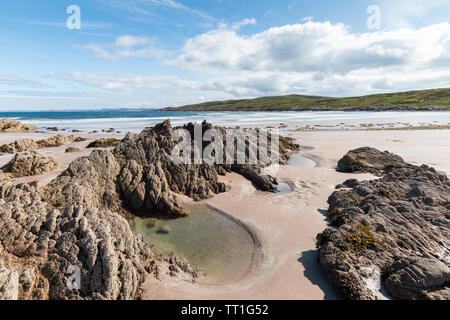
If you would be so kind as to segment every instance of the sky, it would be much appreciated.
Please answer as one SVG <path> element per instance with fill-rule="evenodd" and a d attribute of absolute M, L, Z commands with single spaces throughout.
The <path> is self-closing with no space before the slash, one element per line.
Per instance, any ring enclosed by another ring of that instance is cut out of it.
<path fill-rule="evenodd" d="M 244 0 L 16 0 L 0 4 L 0 111 L 37 110 L 70 110 L 112 108 L 132 108 L 177 106 L 207 101 L 258 97 L 272 95 L 300 94 L 338 97 L 423 89 L 450 87 L 450 1 L 446 0 Z"/>

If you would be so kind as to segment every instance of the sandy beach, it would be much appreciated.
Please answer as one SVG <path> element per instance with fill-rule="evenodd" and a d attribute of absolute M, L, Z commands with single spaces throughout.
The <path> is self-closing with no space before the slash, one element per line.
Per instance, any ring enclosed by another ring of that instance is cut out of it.
<path fill-rule="evenodd" d="M 375 178 L 369 174 L 356 175 L 339 173 L 334 170 L 339 159 L 349 150 L 363 146 L 369 146 L 395 153 L 403 157 L 405 161 L 415 164 L 427 164 L 447 174 L 450 174 L 450 143 L 449 130 L 384 131 L 329 131 L 307 132 L 287 130 L 282 133 L 293 138 L 307 151 L 303 155 L 317 162 L 317 168 L 305 168 L 294 166 L 282 166 L 275 175 L 281 181 L 291 186 L 292 192 L 285 194 L 270 194 L 257 191 L 249 181 L 236 174 L 229 174 L 220 179 L 231 186 L 231 190 L 202 202 L 211 205 L 235 217 L 250 227 L 258 237 L 262 245 L 262 258 L 257 261 L 245 278 L 238 282 L 214 286 L 184 282 L 163 275 L 163 282 L 150 278 L 144 286 L 144 299 L 281 299 L 285 300 L 304 299 L 338 299 L 334 286 L 327 279 L 316 261 L 315 237 L 327 226 L 326 211 L 328 207 L 327 199 L 337 185 L 350 178 L 365 180 Z M 28 177 L 15 180 L 19 182 L 38 181 L 39 185 L 45 185 L 57 176 L 77 157 L 88 155 L 92 150 L 84 148 L 92 141 L 105 136 L 89 134 L 77 134 L 89 140 L 79 143 L 72 143 L 56 148 L 39 149 L 39 153 L 55 157 L 59 163 L 59 168 L 40 176 Z M 8 143 L 22 138 L 43 139 L 53 135 L 40 133 L 1 133 L 0 144 Z M 6 164 L 14 155 L 4 154 L 0 156 L 0 166 Z M 78 147 L 83 151 L 74 153 L 65 153 L 65 149 L 71 146 Z M 118 139 L 124 135 L 115 135 Z"/>
<path fill-rule="evenodd" d="M 449 132 L 445 130 L 431 131 L 383 131 L 369 132 L 365 131 L 339 132 L 285 132 L 302 146 L 313 149 L 304 155 L 318 162 L 317 168 L 282 167 L 276 175 L 280 180 L 295 186 L 292 193 L 281 195 L 266 194 L 255 190 L 251 183 L 235 173 L 222 178 L 233 187 L 230 192 L 218 195 L 206 202 L 234 216 L 255 229 L 261 241 L 264 258 L 262 262 L 247 279 L 237 283 L 211 287 L 178 282 L 167 279 L 160 283 L 153 281 L 146 284 L 146 299 L 279 299 L 284 300 L 309 299 L 338 299 L 337 294 L 316 262 L 315 239 L 317 234 L 327 227 L 326 211 L 328 207 L 327 199 L 337 185 L 350 178 L 364 180 L 376 178 L 367 174 L 360 175 L 339 173 L 334 170 L 338 160 L 349 150 L 363 146 L 370 146 L 396 153 L 403 157 L 407 162 L 430 165 L 443 172 L 450 173 L 450 145 Z"/>

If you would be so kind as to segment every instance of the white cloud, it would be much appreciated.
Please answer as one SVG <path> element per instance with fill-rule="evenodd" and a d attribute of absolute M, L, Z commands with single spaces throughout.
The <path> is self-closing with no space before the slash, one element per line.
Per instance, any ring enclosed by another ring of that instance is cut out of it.
<path fill-rule="evenodd" d="M 444 6 L 448 6 L 448 0 L 394 0 L 396 1 L 388 0 L 381 0 L 383 25 L 391 29 L 406 28 L 412 28 L 414 20 L 426 17 L 431 11 Z"/>
<path fill-rule="evenodd" d="M 170 64 L 208 74 L 220 74 L 233 72 L 237 73 L 247 71 L 276 71 L 281 73 L 292 72 L 302 73 L 307 72 L 343 74 L 362 69 L 371 70 L 380 68 L 401 67 L 406 69 L 415 66 L 432 66 L 435 61 L 447 56 L 446 45 L 450 36 L 450 26 L 447 22 L 416 30 L 408 29 L 375 32 L 359 34 L 350 32 L 349 28 L 342 24 L 308 22 L 304 24 L 287 25 L 282 27 L 274 28 L 249 36 L 241 36 L 235 30 L 220 28 L 200 35 L 186 41 L 180 56 L 169 62 Z"/>
<path fill-rule="evenodd" d="M 179 68 L 188 69 L 193 72 L 180 72 L 183 76 L 144 75 L 135 73 L 113 74 L 93 74 L 82 73 L 60 74 L 50 73 L 49 78 L 55 83 L 62 82 L 61 88 L 78 88 L 79 92 L 90 92 L 99 99 L 81 102 L 83 107 L 128 107 L 151 106 L 174 106 L 212 100 L 255 97 L 264 95 L 303 94 L 333 96 L 351 96 L 375 93 L 446 87 L 450 87 L 450 23 L 441 23 L 418 29 L 384 30 L 357 34 L 343 24 L 308 22 L 303 24 L 288 25 L 249 35 L 241 35 L 236 24 L 222 25 L 216 29 L 187 40 L 174 59 L 167 60 L 164 52 L 151 46 L 153 40 L 142 37 L 122 36 L 107 44 L 92 44 L 87 47 L 101 57 L 112 60 L 128 57 L 159 57 L 163 62 Z M 0 76 L 0 83 L 14 83 L 13 79 Z M 61 96 L 60 106 L 71 106 L 70 101 L 64 104 Z M 254 22 L 250 18 L 241 25 Z M 81 106 L 78 100 L 72 105 Z"/>
<path fill-rule="evenodd" d="M 127 0 L 96 0 L 105 5 L 116 8 L 122 11 L 126 11 L 131 12 L 140 16 L 150 16 L 154 15 L 154 7 L 164 7 L 183 12 L 208 20 L 214 20 L 211 16 L 204 12 L 187 6 L 178 1 L 170 0 L 135 0 L 131 1 Z M 133 17 L 129 17 L 135 20 L 140 20 Z"/>
<path fill-rule="evenodd" d="M 247 18 L 243 20 L 235 23 L 232 25 L 232 29 L 234 30 L 238 30 L 247 25 L 254 25 L 258 22 L 254 18 L 250 19 Z"/>
<path fill-rule="evenodd" d="M 145 37 L 136 37 L 128 35 L 123 35 L 125 36 L 120 36 L 116 39 L 115 44 L 116 46 L 121 47 L 131 47 L 148 44 L 150 41 L 150 39 Z"/>
<path fill-rule="evenodd" d="M 152 39 L 144 37 L 138 37 L 127 35 L 117 37 L 114 43 L 93 43 L 79 47 L 89 50 L 95 53 L 97 57 L 113 61 L 125 58 L 139 57 L 144 58 L 163 58 L 167 52 L 153 46 L 145 46 L 152 42 Z"/>

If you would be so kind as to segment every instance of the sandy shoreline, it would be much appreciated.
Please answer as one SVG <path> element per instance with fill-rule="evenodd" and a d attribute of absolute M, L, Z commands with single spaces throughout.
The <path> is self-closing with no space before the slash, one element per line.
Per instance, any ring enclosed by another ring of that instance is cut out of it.
<path fill-rule="evenodd" d="M 209 204 L 241 221 L 255 230 L 261 243 L 264 258 L 249 277 L 239 282 L 222 286 L 210 286 L 177 281 L 168 278 L 161 282 L 149 281 L 145 286 L 144 298 L 152 299 L 338 299 L 334 289 L 316 263 L 315 238 L 317 234 L 327 227 L 326 211 L 328 207 L 327 200 L 337 184 L 341 183 L 349 178 L 372 179 L 371 175 L 358 175 L 338 173 L 334 169 L 339 159 L 348 151 L 358 147 L 369 146 L 395 153 L 403 157 L 405 161 L 415 164 L 426 164 L 446 173 L 450 174 L 450 143 L 449 130 L 386 131 L 322 131 L 314 132 L 285 130 L 284 134 L 295 139 L 301 146 L 311 148 L 305 155 L 318 162 L 317 168 L 304 168 L 289 166 L 284 166 L 276 173 L 276 177 L 294 187 L 293 192 L 286 194 L 269 194 L 257 191 L 249 181 L 236 174 L 231 174 L 220 178 L 231 185 L 231 191 L 202 202 Z M 40 185 L 45 185 L 58 175 L 77 157 L 88 155 L 92 151 L 85 148 L 88 143 L 105 135 L 75 134 L 89 139 L 81 143 L 72 143 L 56 148 L 39 149 L 39 153 L 54 156 L 60 164 L 59 168 L 44 175 L 19 179 L 18 182 L 38 181 Z M 0 144 L 8 143 L 21 138 L 43 139 L 55 134 L 29 133 L 1 133 Z M 65 149 L 71 146 L 81 147 L 83 151 L 76 153 L 65 153 Z M 0 167 L 11 159 L 13 155 L 0 155 Z"/>
<path fill-rule="evenodd" d="M 442 130 L 432 131 L 388 131 L 366 132 L 361 131 L 343 132 L 285 132 L 303 146 L 313 148 L 305 155 L 319 162 L 317 168 L 282 167 L 276 176 L 282 181 L 286 181 L 295 186 L 295 190 L 291 193 L 283 195 L 266 194 L 255 190 L 247 180 L 236 174 L 228 175 L 222 179 L 232 185 L 232 191 L 218 195 L 212 199 L 205 201 L 250 225 L 256 229 L 261 239 L 264 258 L 263 263 L 251 277 L 240 282 L 229 285 L 212 287 L 170 281 L 146 283 L 146 299 L 272 299 L 287 300 L 306 299 L 310 300 L 331 299 L 338 299 L 335 289 L 323 273 L 316 261 L 315 236 L 327 227 L 326 211 L 328 207 L 327 200 L 336 185 L 351 177 L 363 180 L 376 178 L 368 174 L 360 175 L 338 173 L 334 169 L 338 161 L 348 150 L 363 146 L 371 146 L 399 154 L 407 161 L 412 163 L 432 165 L 438 170 L 450 173 L 450 142 L 448 131 Z"/>

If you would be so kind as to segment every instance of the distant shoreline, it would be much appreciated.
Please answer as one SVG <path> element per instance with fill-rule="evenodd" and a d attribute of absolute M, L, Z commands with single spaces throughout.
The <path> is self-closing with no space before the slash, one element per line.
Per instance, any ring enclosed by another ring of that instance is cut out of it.
<path fill-rule="evenodd" d="M 269 96 L 252 99 L 246 99 L 219 101 L 213 101 L 201 103 L 161 109 L 161 111 L 265 111 L 365 111 L 375 112 L 380 111 L 450 111 L 450 88 L 437 89 L 378 94 L 362 96 L 346 97 L 331 97 L 300 95 L 296 94 L 281 96 Z"/>
<path fill-rule="evenodd" d="M 243 108 L 230 109 L 224 108 L 205 109 L 199 108 L 191 109 L 183 107 L 171 107 L 160 109 L 156 109 L 153 111 L 168 112 L 166 111 L 173 112 L 435 112 L 450 111 L 450 107 L 425 107 L 421 108 L 397 106 L 384 106 L 382 107 L 375 106 L 371 107 L 361 107 L 343 108 L 301 107 L 290 107 L 278 109 L 268 108 L 249 109 Z"/>

